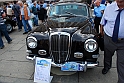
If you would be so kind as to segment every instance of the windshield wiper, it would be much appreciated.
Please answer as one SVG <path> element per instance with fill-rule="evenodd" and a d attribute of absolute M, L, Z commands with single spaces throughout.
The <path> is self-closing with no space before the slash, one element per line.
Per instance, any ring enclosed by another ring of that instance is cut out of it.
<path fill-rule="evenodd" d="M 76 16 L 74 17 L 78 16 L 70 12 L 66 11 L 64 12 L 72 16 Z"/>
<path fill-rule="evenodd" d="M 61 15 L 55 14 L 52 15 L 55 17 L 61 17 Z"/>
<path fill-rule="evenodd" d="M 57 18 L 63 17 L 67 17 L 65 18 L 68 19 L 74 17 L 78 17 L 75 15 L 67 14 L 69 15 L 65 14 L 67 15 L 58 15 L 54 14 L 53 16 Z"/>
<path fill-rule="evenodd" d="M 70 12 L 65 11 L 66 14 L 59 15 L 57 14 L 53 14 L 54 17 L 59 17 L 57 18 L 62 17 L 76 17 L 78 16 Z M 68 15 L 67 16 L 67 14 L 68 14 Z"/>

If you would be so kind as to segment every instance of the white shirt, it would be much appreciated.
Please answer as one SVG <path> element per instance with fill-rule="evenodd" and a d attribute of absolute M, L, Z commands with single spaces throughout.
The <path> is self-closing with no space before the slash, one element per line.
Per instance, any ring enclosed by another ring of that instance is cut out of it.
<path fill-rule="evenodd" d="M 12 8 L 7 8 L 7 15 L 12 15 Z"/>
<path fill-rule="evenodd" d="M 104 25 L 104 31 L 108 36 L 112 37 L 113 33 L 114 26 L 116 18 L 117 15 L 119 11 L 116 10 L 120 10 L 119 9 L 116 2 L 113 2 L 113 3 L 107 6 L 105 10 L 102 18 L 100 24 L 103 25 Z M 120 15 L 120 22 L 119 31 L 118 38 L 124 38 L 124 11 L 123 9 Z"/>

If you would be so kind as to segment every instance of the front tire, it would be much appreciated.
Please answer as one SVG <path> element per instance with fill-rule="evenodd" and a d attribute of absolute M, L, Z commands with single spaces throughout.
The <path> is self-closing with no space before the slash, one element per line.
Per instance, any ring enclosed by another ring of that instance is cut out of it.
<path fill-rule="evenodd" d="M 13 30 L 13 28 L 11 24 L 6 24 L 7 26 L 7 30 L 8 32 L 12 32 Z"/>

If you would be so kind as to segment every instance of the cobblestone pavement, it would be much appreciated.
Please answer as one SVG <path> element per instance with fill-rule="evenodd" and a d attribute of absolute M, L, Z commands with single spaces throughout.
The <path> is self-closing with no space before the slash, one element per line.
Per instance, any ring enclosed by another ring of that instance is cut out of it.
<path fill-rule="evenodd" d="M 34 70 L 34 66 L 33 61 L 30 61 L 26 59 L 26 46 L 25 41 L 26 35 L 23 35 L 23 31 L 18 32 L 17 29 L 13 29 L 15 30 L 11 33 L 10 32 L 10 36 L 13 40 L 11 44 L 9 44 L 7 43 L 5 38 L 3 36 L 3 42 L 4 40 L 5 47 L 4 49 L 0 49 L 0 83 L 33 83 Z M 60 72 L 58 68 L 52 68 L 51 71 L 52 73 L 50 74 L 54 77 L 53 78 L 51 83 L 117 83 L 117 79 L 116 64 L 116 56 L 113 57 L 113 62 L 111 70 L 105 75 L 103 75 L 102 76 L 101 71 L 103 67 L 103 52 L 100 52 L 100 56 L 99 60 L 100 62 L 98 67 L 93 69 L 88 69 L 87 72 Z"/>

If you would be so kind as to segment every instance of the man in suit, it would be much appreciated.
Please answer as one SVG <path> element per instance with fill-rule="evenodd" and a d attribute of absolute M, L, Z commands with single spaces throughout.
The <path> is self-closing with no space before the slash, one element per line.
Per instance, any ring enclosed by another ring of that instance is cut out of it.
<path fill-rule="evenodd" d="M 20 15 L 21 15 L 19 3 L 18 5 L 17 1 L 14 1 L 14 5 L 13 5 L 12 9 L 17 20 L 18 30 L 19 31 L 21 31 L 22 27 L 22 20 L 20 20 Z"/>

